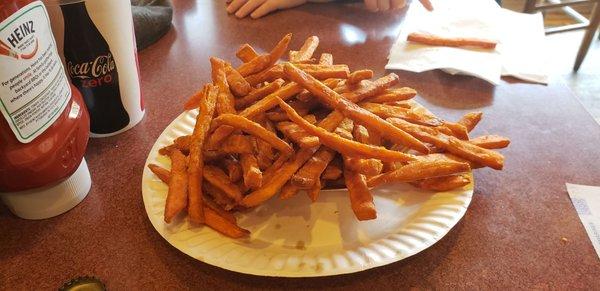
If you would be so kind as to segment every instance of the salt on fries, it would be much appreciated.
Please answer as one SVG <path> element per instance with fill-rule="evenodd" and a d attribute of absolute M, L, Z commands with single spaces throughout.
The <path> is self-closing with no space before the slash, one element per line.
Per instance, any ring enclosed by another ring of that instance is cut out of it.
<path fill-rule="evenodd" d="M 401 80 L 393 73 L 372 81 L 373 71 L 366 69 L 350 72 L 347 65 L 333 63 L 333 55 L 324 52 L 318 59 L 313 57 L 319 43 L 318 37 L 310 36 L 298 51 L 288 51 L 289 62 L 277 63 L 287 50 L 292 37 L 289 33 L 267 54 L 259 54 L 248 44 L 242 45 L 236 55 L 243 63 L 236 68 L 226 61 L 214 57 L 210 59 L 212 70 L 212 83 L 206 84 L 184 104 L 186 110 L 199 109 L 192 135 L 177 137 L 172 144 L 161 149 L 159 153 L 171 158 L 171 171 L 154 164 L 147 165 L 157 177 L 169 186 L 163 219 L 168 223 L 186 209 L 190 223 L 206 225 L 229 237 L 238 238 L 247 236 L 249 232 L 237 226 L 233 212 L 258 206 L 279 193 L 281 199 L 289 199 L 304 189 L 311 201 L 317 201 L 321 188 L 346 186 L 351 207 L 358 220 L 376 219 L 377 213 L 370 189 L 386 183 L 405 182 L 425 190 L 444 191 L 462 187 L 471 182 L 469 172 L 474 168 L 487 167 L 499 170 L 503 167 L 504 157 L 493 149 L 508 147 L 509 138 L 495 135 L 486 135 L 470 139 L 468 135 L 481 120 L 482 112 L 467 113 L 457 123 L 443 120 L 411 100 L 418 93 L 409 87 L 393 88 Z"/>

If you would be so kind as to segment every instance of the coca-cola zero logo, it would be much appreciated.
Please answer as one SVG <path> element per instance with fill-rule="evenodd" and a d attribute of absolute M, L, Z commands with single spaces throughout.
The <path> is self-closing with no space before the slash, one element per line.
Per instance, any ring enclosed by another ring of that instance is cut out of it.
<path fill-rule="evenodd" d="M 109 52 L 107 55 L 102 55 L 98 56 L 92 61 L 80 63 L 74 63 L 70 61 L 67 62 L 67 71 L 72 78 L 82 80 L 82 87 L 96 87 L 106 83 L 111 83 L 113 80 L 112 72 L 116 69 L 115 61 Z"/>

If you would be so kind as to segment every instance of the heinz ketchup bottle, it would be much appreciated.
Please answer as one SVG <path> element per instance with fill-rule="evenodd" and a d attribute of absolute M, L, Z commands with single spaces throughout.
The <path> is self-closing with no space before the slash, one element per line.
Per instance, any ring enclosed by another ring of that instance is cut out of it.
<path fill-rule="evenodd" d="M 25 0 L 1 0 L 0 5 L 0 112 L 0 197 L 12 212 L 18 216 L 29 219 L 43 219 L 63 213 L 78 204 L 87 194 L 92 184 L 86 162 L 83 158 L 89 135 L 89 117 L 81 95 L 77 89 L 70 84 L 58 54 L 55 41 L 52 33 L 46 8 L 41 1 Z"/>

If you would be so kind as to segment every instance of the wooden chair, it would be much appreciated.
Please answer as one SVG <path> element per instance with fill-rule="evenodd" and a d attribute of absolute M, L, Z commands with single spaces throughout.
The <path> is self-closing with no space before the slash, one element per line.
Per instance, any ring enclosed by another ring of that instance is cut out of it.
<path fill-rule="evenodd" d="M 579 23 L 564 26 L 549 28 L 545 30 L 546 34 L 556 33 L 581 29 L 587 29 L 578 52 L 574 66 L 574 71 L 577 72 L 588 51 L 595 34 L 600 24 L 600 0 L 571 0 L 562 2 L 559 0 L 547 0 L 541 4 L 536 4 L 537 0 L 527 0 L 525 6 L 524 12 L 530 13 L 552 9 L 561 9 L 569 16 Z M 587 3 L 594 3 L 594 5 L 590 19 L 586 18 L 569 6 L 585 4 Z"/>

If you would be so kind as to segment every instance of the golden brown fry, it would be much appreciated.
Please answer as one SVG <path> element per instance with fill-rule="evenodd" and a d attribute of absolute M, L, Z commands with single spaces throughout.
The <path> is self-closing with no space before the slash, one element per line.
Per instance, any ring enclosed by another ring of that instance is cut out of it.
<path fill-rule="evenodd" d="M 255 136 L 265 141 L 270 143 L 274 148 L 278 149 L 282 153 L 286 155 L 291 155 L 293 151 L 292 147 L 284 141 L 278 138 L 274 133 L 267 130 L 261 126 L 257 123 L 250 120 L 239 115 L 231 114 L 223 114 L 213 120 L 213 128 L 216 128 L 221 125 L 227 125 L 232 126 L 254 136 Z"/>
<path fill-rule="evenodd" d="M 321 143 L 345 155 L 375 158 L 400 161 L 407 161 L 414 160 L 414 156 L 399 152 L 387 150 L 383 147 L 368 145 L 345 139 L 322 128 L 312 125 L 301 117 L 288 105 L 283 100 L 278 99 L 280 105 L 286 112 L 291 120 L 311 134 L 319 137 Z"/>
<path fill-rule="evenodd" d="M 390 89 L 386 90 L 383 94 L 378 95 L 368 99 L 367 101 L 373 103 L 390 103 L 394 102 L 407 100 L 411 99 L 416 96 L 416 92 L 414 89 L 407 87 L 396 89 Z"/>
<path fill-rule="evenodd" d="M 211 197 L 219 206 L 228 211 L 232 209 L 237 206 L 237 203 L 221 190 L 213 185 L 209 183 L 203 183 L 203 188 L 205 195 Z"/>
<path fill-rule="evenodd" d="M 206 206 L 210 208 L 217 213 L 222 217 L 233 223 L 236 223 L 236 219 L 234 215 L 230 212 L 227 211 L 211 199 L 212 198 L 204 194 L 203 199 L 204 201 Z"/>
<path fill-rule="evenodd" d="M 394 142 L 404 144 L 420 152 L 425 153 L 429 152 L 427 146 L 412 136 L 366 110 L 361 108 L 356 104 L 349 100 L 341 96 L 311 76 L 298 69 L 293 65 L 288 63 L 284 65 L 284 71 L 287 77 L 300 84 L 312 93 L 328 106 L 341 111 L 346 116 L 353 119 L 370 128 L 375 128 L 384 136 Z"/>
<path fill-rule="evenodd" d="M 458 124 L 463 125 L 469 133 L 470 132 L 471 132 L 481 120 L 483 113 L 481 112 L 472 112 L 465 114 L 458 122 Z"/>
<path fill-rule="evenodd" d="M 335 152 L 327 147 L 321 147 L 298 171 L 293 175 L 291 179 L 291 183 L 298 187 L 302 189 L 309 189 L 314 185 L 321 175 L 326 168 L 329 163 L 335 156 Z"/>
<path fill-rule="evenodd" d="M 242 199 L 242 205 L 249 207 L 254 207 L 262 203 L 270 198 L 278 192 L 279 190 L 291 177 L 313 154 L 315 150 L 314 148 L 307 148 L 305 149 L 300 149 L 288 162 L 284 163 L 270 179 L 265 179 L 265 182 L 261 188 L 250 193 Z"/>
<path fill-rule="evenodd" d="M 298 99 L 292 99 L 288 104 L 302 116 L 306 116 L 310 111 L 319 105 L 318 100 L 312 99 L 306 102 L 302 101 Z M 284 111 L 279 108 L 276 108 L 266 113 L 267 118 L 273 122 L 288 121 L 289 119 Z"/>
<path fill-rule="evenodd" d="M 190 152 L 188 164 L 188 213 L 191 222 L 199 224 L 204 222 L 202 185 L 204 160 L 203 155 L 203 147 L 215 110 L 217 97 L 219 90 L 216 86 L 208 86 L 203 98 L 200 100 L 199 111 L 190 141 Z"/>
<path fill-rule="evenodd" d="M 252 46 L 246 43 L 241 46 L 240 47 L 236 53 L 236 55 L 242 62 L 246 63 L 250 61 L 259 56 Z"/>
<path fill-rule="evenodd" d="M 327 166 L 320 177 L 324 180 L 335 180 L 340 179 L 343 173 L 341 168 L 341 164 L 338 159 L 333 159 Z"/>
<path fill-rule="evenodd" d="M 253 103 L 270 94 L 276 91 L 281 88 L 285 81 L 282 79 L 277 79 L 267 85 L 257 89 L 253 89 L 249 94 L 241 98 L 235 100 L 235 106 L 237 109 L 241 109 L 245 108 Z"/>
<path fill-rule="evenodd" d="M 319 64 L 324 65 L 333 65 L 333 58 L 332 54 L 326 53 L 322 53 L 319 62 Z"/>
<path fill-rule="evenodd" d="M 226 158 L 228 159 L 223 159 L 223 162 L 228 175 L 230 181 L 235 182 L 239 181 L 242 177 L 242 168 L 239 162 L 234 160 L 230 158 Z"/>
<path fill-rule="evenodd" d="M 436 46 L 459 47 L 476 47 L 484 49 L 494 49 L 497 43 L 494 41 L 481 39 L 471 38 L 451 38 L 433 35 L 432 34 L 412 32 L 407 36 L 407 40 L 411 42 L 421 43 L 422 44 Z"/>
<path fill-rule="evenodd" d="M 155 164 L 148 164 L 148 168 L 163 182 L 167 184 L 169 183 L 170 178 L 171 174 L 170 171 Z"/>
<path fill-rule="evenodd" d="M 234 238 L 239 238 L 247 236 L 251 233 L 246 230 L 241 228 L 227 219 L 221 216 L 215 211 L 209 207 L 205 207 L 204 211 L 206 218 L 206 225 L 219 232 L 229 237 Z"/>
<path fill-rule="evenodd" d="M 259 166 L 261 170 L 267 169 L 272 163 L 275 157 L 275 153 L 271 145 L 263 140 L 252 137 L 256 143 L 257 161 Z M 266 129 L 274 133 L 275 133 L 275 128 L 271 122 L 262 117 L 257 119 L 262 126 Z"/>
<path fill-rule="evenodd" d="M 226 139 L 221 145 L 219 150 L 224 153 L 233 154 L 250 154 L 254 152 L 254 147 L 251 141 L 251 137 L 239 134 L 233 134 Z"/>
<path fill-rule="evenodd" d="M 237 71 L 244 77 L 257 73 L 269 67 L 271 62 L 271 59 L 269 55 L 260 55 L 249 61 L 244 63 L 237 68 Z"/>
<path fill-rule="evenodd" d="M 187 187 L 188 183 L 187 170 L 187 163 L 186 158 L 180 151 L 175 149 L 171 153 L 171 177 L 169 180 L 169 188 L 165 204 L 164 221 L 169 224 L 175 216 L 184 209 L 185 209 L 188 203 L 188 196 Z"/>
<path fill-rule="evenodd" d="M 205 165 L 204 169 L 203 174 L 204 179 L 211 184 L 225 193 L 229 197 L 238 203 L 242 200 L 242 194 L 240 189 L 234 183 L 230 181 L 228 177 L 220 168 L 213 166 Z"/>
<path fill-rule="evenodd" d="M 410 183 L 416 187 L 427 190 L 440 191 L 446 191 L 451 190 L 462 187 L 469 184 L 471 182 L 468 174 L 464 174 L 460 175 L 456 175 L 425 179 L 426 180 L 417 181 Z"/>
<path fill-rule="evenodd" d="M 365 159 L 359 158 L 347 157 L 345 160 L 345 166 L 351 170 L 358 173 L 368 176 L 372 176 L 377 175 L 381 173 L 383 169 L 383 164 L 380 160 L 374 159 Z"/>
<path fill-rule="evenodd" d="M 200 100 L 203 98 L 203 94 L 205 94 L 206 86 L 209 84 L 206 84 L 201 90 L 197 92 L 193 95 L 185 102 L 184 106 L 184 110 L 191 110 L 199 107 Z"/>
<path fill-rule="evenodd" d="M 281 188 L 279 197 L 281 198 L 279 199 L 288 199 L 296 195 L 300 189 L 296 186 L 290 183 L 290 181 L 289 181 Z"/>
<path fill-rule="evenodd" d="M 317 179 L 316 183 L 309 189 L 305 192 L 307 192 L 307 195 L 312 202 L 316 202 L 317 198 L 318 199 L 322 186 L 320 179 Z"/>
<path fill-rule="evenodd" d="M 284 77 L 282 64 L 278 64 L 259 72 L 248 76 L 245 79 L 251 86 L 255 86 L 264 82 L 269 82 Z"/>
<path fill-rule="evenodd" d="M 451 136 L 452 135 L 462 140 L 469 140 L 467 128 L 464 126 L 460 124 L 446 121 L 442 121 L 444 127 L 448 128 L 451 132 Z"/>
<path fill-rule="evenodd" d="M 270 61 L 268 65 L 268 67 L 272 66 L 273 65 L 284 55 L 286 50 L 287 50 L 290 40 L 291 42 L 292 33 L 289 33 L 283 37 L 276 45 L 271 51 L 269 54 Z"/>
<path fill-rule="evenodd" d="M 372 70 L 359 70 L 352 72 L 349 76 L 347 82 L 349 84 L 358 84 L 360 81 L 373 78 L 374 74 Z"/>
<path fill-rule="evenodd" d="M 263 184 L 270 181 L 271 179 L 284 164 L 291 157 L 284 155 L 279 155 L 279 156 L 263 173 Z"/>
<path fill-rule="evenodd" d="M 159 149 L 159 154 L 163 155 L 168 156 L 173 149 L 177 149 L 183 153 L 184 155 L 188 155 L 190 146 L 191 136 L 189 135 L 185 135 L 187 136 L 181 136 L 176 138 L 171 145 Z"/>
<path fill-rule="evenodd" d="M 508 138 L 496 135 L 485 135 L 469 140 L 469 143 L 471 143 L 480 147 L 487 149 L 498 149 L 507 147 L 510 144 L 510 140 Z"/>
<path fill-rule="evenodd" d="M 240 157 L 240 163 L 242 167 L 243 173 L 243 180 L 245 186 L 251 189 L 256 189 L 262 187 L 262 181 L 263 177 L 256 158 L 253 154 L 241 154 Z"/>
<path fill-rule="evenodd" d="M 352 210 L 359 221 L 375 219 L 377 215 L 372 195 L 368 189 L 366 177 L 351 170 L 348 167 L 344 166 L 344 179 L 346 187 L 347 187 Z M 344 162 L 345 166 L 346 162 Z"/>
<path fill-rule="evenodd" d="M 419 160 L 411 162 L 399 168 L 392 172 L 389 172 L 372 177 L 368 181 L 368 187 L 375 187 L 385 183 L 398 182 L 410 182 L 424 179 L 458 174 L 470 171 L 469 164 L 448 160 L 443 160 L 440 159 L 436 160 Z"/>
<path fill-rule="evenodd" d="M 236 113 L 235 106 L 235 100 L 233 96 L 230 91 L 229 86 L 227 82 L 225 71 L 225 63 L 223 60 L 213 57 L 209 60 L 211 61 L 212 75 L 213 82 L 219 89 L 219 94 L 217 98 L 217 102 L 216 111 L 218 115 L 226 113 Z"/>
<path fill-rule="evenodd" d="M 225 62 L 225 66 L 226 78 L 231 91 L 234 95 L 239 97 L 247 95 L 252 89 L 250 85 L 239 72 L 234 69 L 229 63 Z"/>
<path fill-rule="evenodd" d="M 364 102 L 360 104 L 361 107 L 378 116 L 385 119 L 388 118 L 398 118 L 406 120 L 412 123 L 423 125 L 432 126 L 438 126 L 442 125 L 442 121 L 436 118 L 431 118 L 431 117 L 419 114 L 415 110 L 384 104 L 374 103 L 368 102 Z"/>
<path fill-rule="evenodd" d="M 278 130 L 282 132 L 285 136 L 302 148 L 308 148 L 318 146 L 320 145 L 319 138 L 315 136 L 310 135 L 303 129 L 295 123 L 289 122 L 284 121 L 277 124 Z"/>
<path fill-rule="evenodd" d="M 476 145 L 458 139 L 454 137 L 450 136 L 448 139 L 448 146 L 446 149 L 451 153 L 464 158 L 470 161 L 473 161 L 485 166 L 498 170 L 501 170 L 503 167 L 504 159 L 503 155 L 491 150 L 485 149 Z"/>
<path fill-rule="evenodd" d="M 309 37 L 308 37 L 299 51 L 292 53 L 292 51 L 290 51 L 289 60 L 292 62 L 300 62 L 305 61 L 311 59 L 311 58 L 319 43 L 319 38 L 316 36 L 311 36 Z"/>

